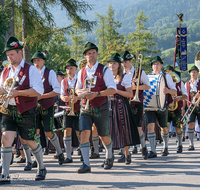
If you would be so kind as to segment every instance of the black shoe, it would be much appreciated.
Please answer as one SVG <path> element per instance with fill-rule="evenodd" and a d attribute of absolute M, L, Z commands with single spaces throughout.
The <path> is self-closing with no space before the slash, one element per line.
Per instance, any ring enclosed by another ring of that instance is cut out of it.
<path fill-rule="evenodd" d="M 49 153 L 49 149 L 48 148 L 44 148 L 43 156 L 44 155 L 48 155 Z"/>
<path fill-rule="evenodd" d="M 30 171 L 32 168 L 32 163 L 28 162 L 26 166 L 24 167 L 24 171 Z"/>
<path fill-rule="evenodd" d="M 169 148 L 164 148 L 163 152 L 162 150 L 161 152 L 161 156 L 167 156 L 169 154 L 168 149 Z"/>
<path fill-rule="evenodd" d="M 125 164 L 127 165 L 131 163 L 131 155 L 127 155 L 127 157 L 125 157 Z"/>
<path fill-rule="evenodd" d="M 71 159 L 67 158 L 64 160 L 64 163 L 73 163 L 72 157 Z"/>
<path fill-rule="evenodd" d="M 62 153 L 59 155 L 58 156 L 59 165 L 62 165 L 64 161 L 64 154 Z"/>
<path fill-rule="evenodd" d="M 123 155 L 123 153 L 122 149 L 119 149 L 118 154 L 119 155 Z"/>
<path fill-rule="evenodd" d="M 142 147 L 142 158 L 145 160 L 147 160 L 148 156 L 148 151 L 146 147 L 146 145 L 143 149 Z"/>
<path fill-rule="evenodd" d="M 133 154 L 137 154 L 137 146 L 134 146 L 132 153 Z"/>
<path fill-rule="evenodd" d="M 103 147 L 99 147 L 99 152 L 103 152 Z"/>
<path fill-rule="evenodd" d="M 83 164 L 80 168 L 80 169 L 77 170 L 77 173 L 86 173 L 91 172 L 91 167 L 87 166 L 84 162 Z"/>
<path fill-rule="evenodd" d="M 12 153 L 12 157 L 10 163 L 11 166 L 13 164 L 14 154 L 15 153 Z"/>
<path fill-rule="evenodd" d="M 155 153 L 151 151 L 150 151 L 148 155 L 148 158 L 156 158 L 157 157 L 157 153 Z"/>
<path fill-rule="evenodd" d="M 53 154 L 57 152 L 54 150 L 49 150 L 49 154 Z"/>
<path fill-rule="evenodd" d="M 90 159 L 96 159 L 100 158 L 100 155 L 95 153 L 93 153 L 90 157 Z"/>
<path fill-rule="evenodd" d="M 108 159 L 105 160 L 104 165 L 104 169 L 111 169 L 113 166 L 114 159 L 114 155 L 113 154 L 112 158 Z"/>
<path fill-rule="evenodd" d="M 124 154 L 118 159 L 118 163 L 125 163 L 125 155 Z"/>
<path fill-rule="evenodd" d="M 42 169 L 40 169 L 37 173 L 35 179 L 35 181 L 42 180 L 44 180 L 47 172 L 46 168 Z"/>
<path fill-rule="evenodd" d="M 37 161 L 35 160 L 32 164 L 32 168 L 37 168 Z"/>
<path fill-rule="evenodd" d="M 10 177 L 8 175 L 7 177 L 2 174 L 1 173 L 0 184 L 1 185 L 8 184 L 12 183 L 10 181 Z"/>
<path fill-rule="evenodd" d="M 186 136 L 186 140 L 187 139 L 190 137 Z"/>
<path fill-rule="evenodd" d="M 22 157 L 17 161 L 15 162 L 18 163 L 25 163 L 26 161 L 27 160 L 22 158 Z"/>
<path fill-rule="evenodd" d="M 199 141 L 199 138 L 197 138 L 197 141 Z"/>
<path fill-rule="evenodd" d="M 182 146 L 178 146 L 177 149 L 177 153 L 182 153 Z"/>
<path fill-rule="evenodd" d="M 195 150 L 194 146 L 192 146 L 190 145 L 188 149 L 188 151 L 190 151 Z"/>
<path fill-rule="evenodd" d="M 79 149 L 77 153 L 77 155 L 81 155 L 81 150 Z"/>
<path fill-rule="evenodd" d="M 101 167 L 104 167 L 105 161 L 104 161 L 102 165 L 101 163 Z"/>
<path fill-rule="evenodd" d="M 183 137 L 182 140 L 182 142 L 185 142 L 185 137 Z"/>

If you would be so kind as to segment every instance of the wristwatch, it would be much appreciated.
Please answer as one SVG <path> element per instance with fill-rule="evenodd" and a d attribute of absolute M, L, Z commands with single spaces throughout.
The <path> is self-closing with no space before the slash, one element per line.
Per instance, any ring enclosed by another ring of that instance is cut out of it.
<path fill-rule="evenodd" d="M 97 97 L 101 97 L 101 93 L 99 91 Z"/>

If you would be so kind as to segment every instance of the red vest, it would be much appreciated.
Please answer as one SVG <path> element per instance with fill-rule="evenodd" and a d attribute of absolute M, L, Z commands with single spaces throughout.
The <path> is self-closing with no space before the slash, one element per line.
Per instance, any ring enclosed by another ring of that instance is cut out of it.
<path fill-rule="evenodd" d="M 140 102 L 132 101 L 131 101 L 130 105 L 141 104 L 139 103 L 143 102 L 143 90 L 139 90 L 139 98 Z M 141 69 L 140 80 L 140 84 L 138 85 L 142 85 L 141 81 L 141 77 L 142 71 Z M 133 90 L 133 98 L 134 98 L 136 91 L 137 90 Z M 134 78 L 135 74 L 135 69 L 134 71 L 133 77 L 132 80 Z M 139 74 L 139 71 L 136 77 L 137 79 L 139 75 Z"/>
<path fill-rule="evenodd" d="M 69 96 L 68 91 L 69 86 L 68 81 L 68 77 L 66 78 L 64 78 L 63 84 L 64 88 L 65 96 Z M 80 112 L 80 100 L 78 101 L 74 104 L 74 112 L 77 113 L 75 112 Z M 67 102 L 64 103 L 66 104 L 64 105 L 69 106 L 69 103 Z M 70 109 L 65 109 L 68 110 Z"/>
<path fill-rule="evenodd" d="M 46 67 L 44 73 L 43 78 L 45 79 L 43 83 L 44 87 L 44 94 L 52 91 L 53 89 L 51 85 L 49 83 L 49 74 L 51 69 L 47 68 Z M 41 106 L 44 110 L 46 110 L 50 107 L 54 105 L 54 97 L 52 97 L 50 98 L 42 99 L 39 101 Z"/>
<path fill-rule="evenodd" d="M 191 89 L 189 80 L 186 84 L 188 96 L 187 100 L 189 100 L 190 102 L 194 99 L 193 98 L 190 94 L 190 89 Z M 200 80 L 197 84 L 197 90 L 200 90 Z M 187 106 L 189 107 L 189 102 L 187 102 Z M 200 104 L 199 105 L 200 107 Z"/>
<path fill-rule="evenodd" d="M 21 114 L 26 111 L 31 109 L 37 106 L 37 104 L 36 97 L 31 97 L 17 96 L 19 97 L 15 97 L 15 99 L 18 111 Z M 19 82 L 21 81 L 22 77 L 25 78 L 23 82 L 16 90 L 25 90 L 30 88 L 29 81 L 29 69 L 31 65 L 24 63 L 24 69 L 22 66 L 18 74 Z M 3 71 L 3 82 L 5 81 L 8 76 L 10 69 L 9 70 L 7 66 Z"/>
<path fill-rule="evenodd" d="M 107 88 L 104 81 L 103 76 L 103 71 L 104 65 L 100 64 L 99 63 L 95 73 L 94 72 L 94 76 L 97 76 L 96 84 L 94 88 L 91 88 L 91 91 L 94 92 L 99 92 L 106 89 Z M 107 97 L 105 96 L 101 97 L 97 97 L 90 101 L 89 101 L 91 106 L 94 107 L 92 108 L 98 107 L 106 103 L 107 101 Z M 85 80 L 87 76 L 86 71 L 86 67 L 84 67 L 81 71 L 81 82 L 84 87 L 84 80 Z M 83 98 L 82 102 L 85 106 L 86 102 Z"/>

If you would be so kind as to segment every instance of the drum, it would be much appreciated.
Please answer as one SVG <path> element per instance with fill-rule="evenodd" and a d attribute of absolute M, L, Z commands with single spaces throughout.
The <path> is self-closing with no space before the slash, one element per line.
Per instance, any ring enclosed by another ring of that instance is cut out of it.
<path fill-rule="evenodd" d="M 164 111 L 166 108 L 166 100 L 167 96 L 163 93 L 163 89 L 166 85 L 166 82 L 165 75 L 162 73 L 158 75 L 147 75 L 149 79 L 151 88 L 148 90 L 144 90 L 143 93 L 143 100 L 144 110 L 151 111 Z"/>
<path fill-rule="evenodd" d="M 65 112 L 64 110 L 59 112 L 58 112 L 54 114 L 54 129 L 52 130 L 57 131 L 64 129 L 62 127 L 62 122 L 63 116 Z"/>

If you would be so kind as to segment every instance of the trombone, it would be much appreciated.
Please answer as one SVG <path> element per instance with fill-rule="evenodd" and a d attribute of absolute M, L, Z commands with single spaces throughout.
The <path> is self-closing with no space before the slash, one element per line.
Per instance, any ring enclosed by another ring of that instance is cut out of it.
<path fill-rule="evenodd" d="M 139 53 L 138 58 L 135 65 L 135 74 L 133 80 L 132 78 L 132 83 L 134 82 L 136 83 L 137 81 L 137 86 L 134 98 L 131 99 L 131 101 L 133 101 L 140 102 L 139 97 L 139 87 L 141 75 L 141 71 L 142 59 L 143 57 L 141 53 L 140 55 Z M 139 71 L 138 68 L 138 64 L 140 64 Z M 137 77 L 138 75 L 138 79 Z"/>
<path fill-rule="evenodd" d="M 191 102 L 187 100 L 185 101 L 187 101 L 191 104 L 190 105 L 184 115 L 181 120 L 182 124 L 185 125 L 187 124 L 189 119 L 191 115 L 197 106 L 198 107 L 199 107 L 200 99 L 200 97 L 198 98 L 196 102 L 195 101 L 195 97 L 193 97 L 193 101 Z M 187 113 L 188 115 L 187 120 L 186 117 Z M 197 94 L 199 92 L 198 90 Z"/>

